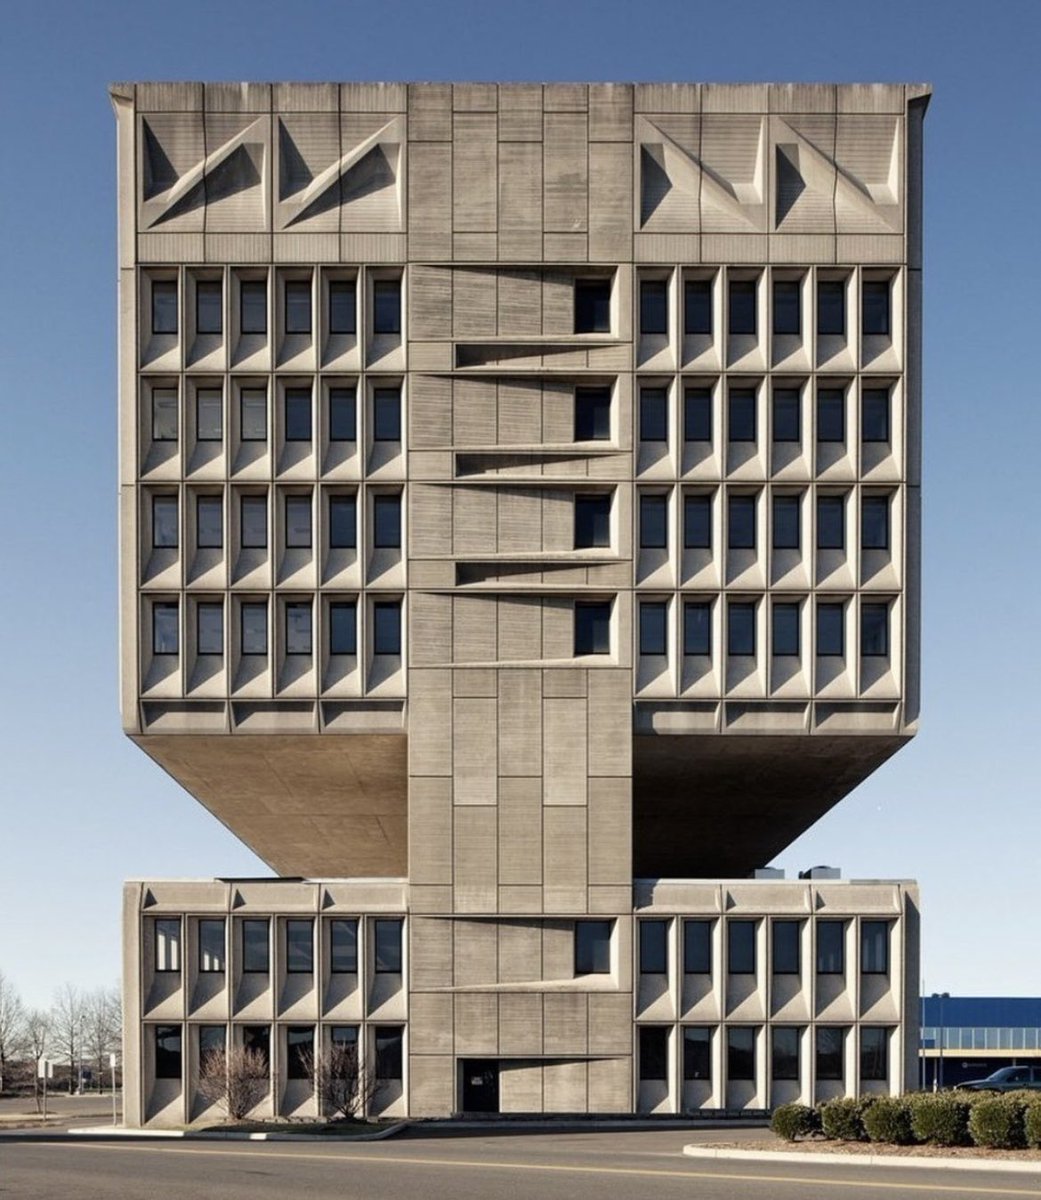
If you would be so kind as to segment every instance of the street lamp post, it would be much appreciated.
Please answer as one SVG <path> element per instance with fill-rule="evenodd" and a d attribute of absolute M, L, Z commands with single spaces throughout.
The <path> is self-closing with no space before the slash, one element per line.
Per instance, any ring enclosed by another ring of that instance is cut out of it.
<path fill-rule="evenodd" d="M 931 999 L 938 1002 L 938 1055 L 936 1067 L 934 1071 L 933 1088 L 934 1092 L 943 1088 L 943 1055 L 945 1030 L 944 1023 L 944 1002 L 950 998 L 949 992 L 933 993 Z"/>

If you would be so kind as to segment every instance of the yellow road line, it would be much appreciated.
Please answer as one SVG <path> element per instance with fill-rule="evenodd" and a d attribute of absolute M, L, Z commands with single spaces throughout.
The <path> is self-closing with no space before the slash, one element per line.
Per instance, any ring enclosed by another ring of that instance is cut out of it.
<path fill-rule="evenodd" d="M 861 1181 L 799 1176 L 747 1174 L 725 1171 L 710 1171 L 588 1166 L 523 1162 L 502 1162 L 357 1154 L 316 1153 L 311 1151 L 265 1150 L 258 1156 L 264 1159 L 282 1158 L 294 1161 L 313 1161 L 513 1171 L 537 1171 L 557 1173 L 700 1179 L 727 1179 L 768 1184 L 822 1184 L 832 1187 L 980 1195 L 1038 1197 L 1041 1193 L 1038 1188 L 984 1187 L 970 1181 L 962 1185 L 878 1181 Z M 203 1156 L 257 1157 L 257 1144 L 251 1150 L 209 1149 L 169 1145 L 159 1146 L 90 1143 L 85 1141 L 82 1145 L 70 1143 L 49 1143 L 51 1147 L 100 1150 L 116 1150 Z"/>

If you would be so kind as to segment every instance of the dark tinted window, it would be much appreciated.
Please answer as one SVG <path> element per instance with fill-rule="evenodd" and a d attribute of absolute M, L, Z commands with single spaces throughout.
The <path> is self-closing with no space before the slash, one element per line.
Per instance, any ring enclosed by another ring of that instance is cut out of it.
<path fill-rule="evenodd" d="M 889 549 L 889 497 L 885 495 L 867 495 L 862 497 L 861 516 L 861 545 L 863 549 Z"/>
<path fill-rule="evenodd" d="M 757 331 L 756 298 L 756 281 L 730 281 L 729 286 L 729 335 L 755 335 Z"/>
<path fill-rule="evenodd" d="M 401 410 L 400 391 L 396 388 L 376 388 L 373 394 L 373 436 L 375 441 L 401 441 Z"/>
<path fill-rule="evenodd" d="M 801 437 L 800 393 L 798 388 L 775 388 L 773 392 L 773 425 L 772 434 L 774 442 L 799 442 Z"/>
<path fill-rule="evenodd" d="M 863 921 L 860 928 L 861 938 L 861 969 L 864 974 L 889 974 L 889 923 L 884 921 Z"/>
<path fill-rule="evenodd" d="M 732 1026 L 727 1028 L 727 1073 L 729 1081 L 755 1081 L 755 1029 L 750 1027 Z"/>
<path fill-rule="evenodd" d="M 711 335 L 713 331 L 712 300 L 712 280 L 700 280 L 690 279 L 685 282 L 684 297 L 684 326 L 686 335 Z"/>
<path fill-rule="evenodd" d="M 732 656 L 753 656 L 755 652 L 755 604 L 748 602 L 730 602 L 728 606 L 728 654 Z"/>
<path fill-rule="evenodd" d="M 869 443 L 887 443 L 890 439 L 890 398 L 888 389 L 882 388 L 863 389 L 862 397 L 861 432 L 863 441 Z"/>
<path fill-rule="evenodd" d="M 640 332 L 645 335 L 667 334 L 668 328 L 667 285 L 665 281 L 651 280 L 642 280 L 640 286 Z"/>
<path fill-rule="evenodd" d="M 661 974 L 667 973 L 667 922 L 663 920 L 643 920 L 638 923 L 639 932 L 640 973 Z"/>
<path fill-rule="evenodd" d="M 197 647 L 199 655 L 222 655 L 224 647 L 223 628 L 223 603 L 219 601 L 200 603 L 197 608 Z"/>
<path fill-rule="evenodd" d="M 401 654 L 401 602 L 376 602 L 373 607 L 373 653 L 397 656 Z"/>
<path fill-rule="evenodd" d="M 610 388 L 575 388 L 574 439 L 578 441 L 610 440 Z"/>
<path fill-rule="evenodd" d="M 401 1027 L 386 1027 L 376 1026 L 374 1033 L 374 1046 L 376 1055 L 375 1078 L 381 1082 L 401 1081 L 402 1077 L 402 1052 L 403 1040 Z"/>
<path fill-rule="evenodd" d="M 842 657 L 844 653 L 844 606 L 840 603 L 817 603 L 817 642 L 816 651 L 818 656 Z"/>
<path fill-rule="evenodd" d="M 712 544 L 711 517 L 712 497 L 704 494 L 687 494 L 684 498 L 684 544 L 686 548 L 710 548 Z"/>
<path fill-rule="evenodd" d="M 861 606 L 861 655 L 867 657 L 887 657 L 889 653 L 889 609 L 886 603 L 865 603 Z"/>
<path fill-rule="evenodd" d="M 801 313 L 800 294 L 801 286 L 799 281 L 775 280 L 773 284 L 773 333 L 780 335 L 799 335 L 801 331 Z"/>
<path fill-rule="evenodd" d="M 312 543 L 311 510 L 311 496 L 287 495 L 284 500 L 285 512 L 285 540 L 287 548 L 309 548 Z"/>
<path fill-rule="evenodd" d="M 254 1051 L 260 1055 L 266 1067 L 270 1065 L 270 1025 L 248 1025 L 242 1027 L 242 1043 L 244 1049 Z"/>
<path fill-rule="evenodd" d="M 668 1029 L 658 1026 L 640 1026 L 639 1031 L 639 1076 L 641 1081 L 666 1081 L 668 1077 Z"/>
<path fill-rule="evenodd" d="M 346 441 L 351 442 L 356 441 L 356 399 L 354 389 L 344 388 L 331 388 L 329 394 L 329 437 L 332 442 Z"/>
<path fill-rule="evenodd" d="M 180 918 L 155 919 L 153 930 L 154 939 L 155 971 L 160 972 L 180 972 L 181 926 Z"/>
<path fill-rule="evenodd" d="M 262 389 L 243 389 L 240 395 L 240 421 L 242 441 L 265 441 L 267 436 L 267 393 Z"/>
<path fill-rule="evenodd" d="M 799 1080 L 799 1050 L 800 1030 L 796 1027 L 774 1026 L 771 1031 L 771 1074 L 774 1081 L 782 1080 L 795 1081 Z"/>
<path fill-rule="evenodd" d="M 356 500 L 355 495 L 341 495 L 329 497 L 329 543 L 331 548 L 355 548 L 357 539 Z"/>
<path fill-rule="evenodd" d="M 176 548 L 178 544 L 178 500 L 176 496 L 157 495 L 152 497 L 152 544 L 154 548 Z"/>
<path fill-rule="evenodd" d="M 695 1026 L 683 1028 L 683 1071 L 685 1080 L 700 1081 L 711 1081 L 711 1027 Z"/>
<path fill-rule="evenodd" d="M 775 920 L 772 924 L 772 974 L 800 974 L 800 922 L 793 920 Z"/>
<path fill-rule="evenodd" d="M 286 332 L 292 334 L 309 334 L 311 330 L 311 286 L 309 281 L 286 280 L 284 287 Z"/>
<path fill-rule="evenodd" d="M 266 282 L 262 280 L 247 280 L 240 283 L 240 324 L 242 334 L 267 334 L 267 291 Z"/>
<path fill-rule="evenodd" d="M 376 919 L 374 923 L 375 953 L 375 968 L 377 973 L 400 974 L 402 969 L 402 934 L 403 924 L 400 919 Z"/>
<path fill-rule="evenodd" d="M 314 1045 L 314 1029 L 310 1026 L 289 1026 L 286 1031 L 286 1077 L 291 1080 L 303 1080 L 309 1078 L 308 1068 L 313 1061 Z"/>
<path fill-rule="evenodd" d="M 177 602 L 155 602 L 152 607 L 153 639 L 152 651 L 154 655 L 177 655 L 179 651 L 179 623 L 178 616 L 179 610 Z"/>
<path fill-rule="evenodd" d="M 178 436 L 178 397 L 176 389 L 154 388 L 152 394 L 152 441 L 176 441 Z"/>
<path fill-rule="evenodd" d="M 741 494 L 729 494 L 728 499 L 728 545 L 729 549 L 756 548 L 756 496 Z"/>
<path fill-rule="evenodd" d="M 666 655 L 667 608 L 665 602 L 645 602 L 640 605 L 640 617 L 639 634 L 641 655 Z"/>
<path fill-rule="evenodd" d="M 800 615 L 798 603 L 774 602 L 772 609 L 772 652 L 774 656 L 798 656 L 800 652 Z"/>
<path fill-rule="evenodd" d="M 178 286 L 175 280 L 154 280 L 151 286 L 152 312 L 152 334 L 176 334 L 178 330 Z"/>
<path fill-rule="evenodd" d="M 310 655 L 312 651 L 312 609 L 310 601 L 287 603 L 285 607 L 285 649 L 287 655 Z"/>
<path fill-rule="evenodd" d="M 663 495 L 652 494 L 640 496 L 640 547 L 645 548 L 665 548 L 667 544 L 667 497 Z"/>
<path fill-rule="evenodd" d="M 666 442 L 668 437 L 667 394 L 664 388 L 642 388 L 640 394 L 640 440 Z"/>
<path fill-rule="evenodd" d="M 199 921 L 197 930 L 198 940 L 198 968 L 201 973 L 219 973 L 225 970 L 225 919 L 204 919 Z"/>
<path fill-rule="evenodd" d="M 222 392 L 218 389 L 198 389 L 196 396 L 196 436 L 198 441 L 221 441 L 223 434 L 223 403 Z"/>
<path fill-rule="evenodd" d="M 827 1026 L 817 1026 L 815 1031 L 816 1051 L 816 1076 L 819 1081 L 840 1081 L 844 1079 L 843 1057 L 844 1029 Z"/>
<path fill-rule="evenodd" d="M 220 496 L 198 496 L 196 506 L 197 544 L 201 548 L 220 548 L 223 543 L 223 504 Z"/>
<path fill-rule="evenodd" d="M 581 333 L 610 332 L 610 315 L 611 281 L 605 278 L 597 279 L 576 280 L 574 287 L 574 332 Z"/>
<path fill-rule="evenodd" d="M 711 654 L 711 605 L 707 602 L 689 602 L 684 605 L 684 654 L 689 655 L 702 655 L 706 656 Z"/>
<path fill-rule="evenodd" d="M 265 918 L 251 918 L 243 920 L 241 924 L 242 936 L 242 971 L 249 973 L 269 973 L 270 967 L 269 921 Z"/>
<path fill-rule="evenodd" d="M 155 1078 L 181 1080 L 182 1064 L 182 1031 L 180 1025 L 157 1025 L 155 1029 Z"/>
<path fill-rule="evenodd" d="M 816 924 L 817 958 L 817 972 L 821 974 L 844 974 L 844 949 L 845 925 L 843 921 L 820 920 Z"/>
<path fill-rule="evenodd" d="M 845 397 L 842 389 L 818 389 L 817 400 L 817 441 L 822 442 L 843 442 L 845 438 Z"/>
<path fill-rule="evenodd" d="M 584 495 L 580 494 L 574 498 L 574 548 L 610 547 L 610 528 L 611 496 L 607 494 Z"/>
<path fill-rule="evenodd" d="M 712 438 L 712 399 L 711 390 L 707 388 L 687 388 L 684 397 L 684 436 L 686 441 L 710 442 Z"/>
<path fill-rule="evenodd" d="M 845 498 L 840 495 L 825 495 L 817 497 L 817 546 L 821 549 L 843 549 L 845 545 Z"/>
<path fill-rule="evenodd" d="M 754 974 L 756 970 L 756 921 L 732 920 L 727 922 L 728 954 L 728 971 L 732 974 Z"/>
<path fill-rule="evenodd" d="M 357 649 L 356 602 L 335 602 L 330 605 L 330 643 L 329 650 L 331 655 L 356 655 Z"/>
<path fill-rule="evenodd" d="M 401 548 L 401 497 L 397 494 L 378 494 L 373 497 L 374 543 L 375 548 Z"/>
<path fill-rule="evenodd" d="M 329 332 L 335 334 L 354 334 L 356 330 L 356 290 L 354 281 L 331 281 L 329 285 Z"/>
<path fill-rule="evenodd" d="M 610 653 L 610 604 L 606 602 L 592 602 L 590 603 L 576 603 L 574 611 L 574 655 L 605 654 Z"/>
<path fill-rule="evenodd" d="M 845 335 L 845 283 L 841 281 L 822 281 L 817 284 L 817 332 L 822 335 Z"/>
<path fill-rule="evenodd" d="M 577 975 L 610 973 L 610 954 L 611 922 L 606 920 L 600 921 L 583 921 L 575 922 L 574 961 L 574 970 Z"/>
<path fill-rule="evenodd" d="M 285 926 L 286 968 L 289 973 L 312 973 L 314 968 L 313 933 L 313 921 L 309 919 L 288 919 Z"/>
<path fill-rule="evenodd" d="M 399 334 L 401 329 L 401 309 L 400 280 L 374 280 L 373 285 L 373 330 L 375 334 Z"/>
<path fill-rule="evenodd" d="M 220 334 L 222 330 L 222 285 L 220 281 L 197 281 L 196 286 L 196 329 L 198 334 Z"/>
<path fill-rule="evenodd" d="M 754 389 L 746 388 L 730 388 L 728 400 L 728 437 L 731 442 L 754 442 L 756 438 L 756 397 Z"/>
<path fill-rule="evenodd" d="M 249 602 L 242 604 L 240 612 L 240 622 L 241 654 L 246 655 L 265 655 L 267 651 L 267 604 L 263 602 Z"/>
<path fill-rule="evenodd" d="M 775 549 L 799 549 L 801 543 L 800 532 L 800 516 L 801 498 L 795 495 L 774 494 L 772 500 L 772 544 Z"/>
<path fill-rule="evenodd" d="M 334 973 L 356 974 L 358 970 L 358 922 L 354 919 L 335 919 L 330 922 L 330 969 Z"/>
<path fill-rule="evenodd" d="M 240 500 L 241 545 L 245 548 L 267 548 L 267 499 L 263 496 L 243 495 Z"/>
<path fill-rule="evenodd" d="M 860 1081 L 884 1082 L 888 1080 L 888 1052 L 889 1030 L 878 1027 L 860 1027 Z"/>
<path fill-rule="evenodd" d="M 204 1063 L 208 1056 L 215 1053 L 221 1054 L 226 1050 L 227 1032 L 226 1026 L 222 1024 L 215 1025 L 200 1025 L 198 1029 L 199 1057 L 200 1064 Z"/>
<path fill-rule="evenodd" d="M 690 974 L 710 974 L 712 970 L 712 922 L 705 920 L 685 920 L 684 925 L 684 972 Z"/>
<path fill-rule="evenodd" d="M 287 388 L 284 396 L 285 438 L 287 442 L 301 441 L 306 442 L 311 440 L 311 397 L 310 390 L 305 388 Z"/>
<path fill-rule="evenodd" d="M 876 335 L 887 336 L 891 333 L 890 322 L 890 285 L 888 281 L 877 281 L 865 280 L 862 286 L 862 331 L 864 335 Z"/>

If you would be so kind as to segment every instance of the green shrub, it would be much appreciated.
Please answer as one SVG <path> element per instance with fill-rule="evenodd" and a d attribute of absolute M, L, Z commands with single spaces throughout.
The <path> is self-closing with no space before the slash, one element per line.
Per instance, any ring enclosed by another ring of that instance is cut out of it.
<path fill-rule="evenodd" d="M 967 1094 L 943 1093 L 918 1093 L 908 1097 L 910 1108 L 912 1133 L 917 1141 L 942 1146 L 954 1146 L 969 1144 L 968 1123 L 971 1104 Z"/>
<path fill-rule="evenodd" d="M 1020 1148 L 1025 1145 L 1024 1124 L 1024 1106 L 1021 1101 L 1005 1096 L 985 1097 L 972 1105 L 968 1124 L 969 1132 L 975 1144 L 982 1147 L 999 1149 Z"/>
<path fill-rule="evenodd" d="M 862 1117 L 865 1106 L 863 1101 L 850 1097 L 840 1097 L 822 1103 L 819 1108 L 822 1132 L 830 1139 L 848 1141 L 861 1141 L 866 1140 Z"/>
<path fill-rule="evenodd" d="M 1032 1148 L 1041 1148 L 1041 1100 L 1036 1097 L 1024 1107 L 1024 1132 L 1027 1145 Z"/>
<path fill-rule="evenodd" d="M 910 1104 L 904 1098 L 879 1096 L 863 1110 L 862 1119 L 863 1128 L 869 1140 L 873 1142 L 901 1145 L 909 1144 L 913 1140 Z"/>
<path fill-rule="evenodd" d="M 811 1136 L 820 1131 L 820 1122 L 818 1114 L 815 1109 L 799 1103 L 788 1103 L 779 1106 L 772 1114 L 771 1123 L 771 1130 L 780 1137 L 789 1142 Z"/>

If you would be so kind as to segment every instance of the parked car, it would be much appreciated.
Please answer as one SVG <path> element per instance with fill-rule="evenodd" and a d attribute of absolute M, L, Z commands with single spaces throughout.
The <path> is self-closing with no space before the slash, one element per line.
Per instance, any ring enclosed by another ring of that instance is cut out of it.
<path fill-rule="evenodd" d="M 1022 1089 L 1041 1090 L 1041 1066 L 1010 1066 L 1001 1068 L 985 1078 L 961 1083 L 955 1086 L 960 1090 L 1008 1092 Z"/>

